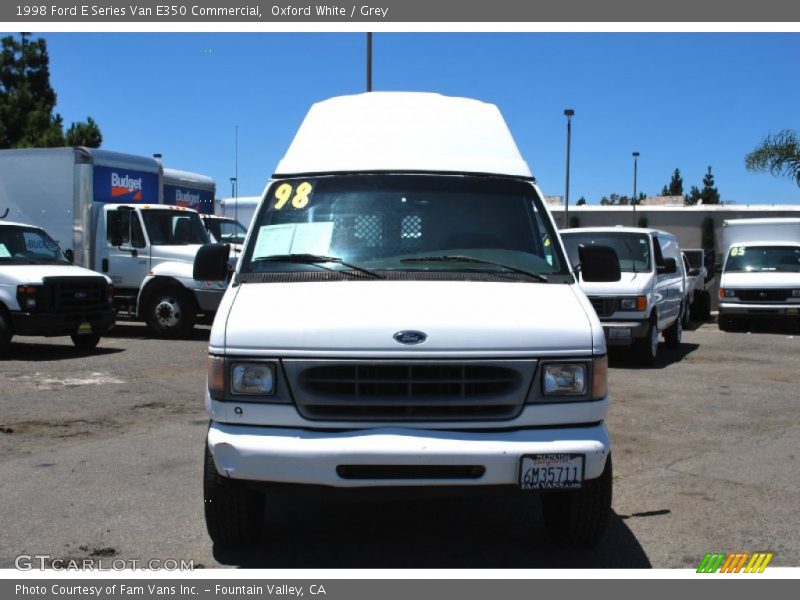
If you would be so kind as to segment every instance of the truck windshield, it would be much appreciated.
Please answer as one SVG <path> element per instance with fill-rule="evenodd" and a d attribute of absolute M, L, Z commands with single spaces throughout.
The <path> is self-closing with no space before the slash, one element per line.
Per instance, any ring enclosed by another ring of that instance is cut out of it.
<path fill-rule="evenodd" d="M 197 213 L 185 211 L 144 209 L 142 213 L 145 227 L 151 244 L 158 245 L 182 245 L 205 244 L 210 242 L 208 235 Z"/>
<path fill-rule="evenodd" d="M 42 230 L 34 228 L 20 226 L 0 225 L 0 264 L 70 264 L 63 255 L 57 243 Z"/>
<path fill-rule="evenodd" d="M 729 272 L 761 272 L 765 271 L 776 272 L 800 272 L 800 247 L 794 246 L 756 246 L 734 245 L 730 248 L 724 271 Z"/>
<path fill-rule="evenodd" d="M 394 174 L 331 176 L 279 180 L 272 183 L 259 210 L 242 265 L 242 273 L 289 272 L 316 270 L 356 271 L 355 267 L 383 273 L 402 272 L 404 277 L 415 277 L 414 273 L 446 272 L 455 277 L 457 273 L 489 273 L 538 282 L 559 280 L 549 275 L 571 276 L 559 248 L 551 222 L 534 188 L 529 182 L 505 178 L 464 176 Z"/>
<path fill-rule="evenodd" d="M 578 246 L 593 244 L 608 246 L 614 249 L 619 259 L 621 271 L 632 272 L 649 271 L 651 267 L 649 236 L 645 234 L 622 232 L 583 232 L 579 230 L 561 232 L 562 240 L 568 255 L 573 265 L 579 264 Z"/>

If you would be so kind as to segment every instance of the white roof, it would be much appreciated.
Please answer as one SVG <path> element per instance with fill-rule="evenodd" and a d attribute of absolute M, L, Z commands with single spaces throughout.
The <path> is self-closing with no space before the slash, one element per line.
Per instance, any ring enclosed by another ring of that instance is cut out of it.
<path fill-rule="evenodd" d="M 531 172 L 521 155 L 501 114 L 495 105 L 467 98 L 448 97 L 431 93 L 403 92 L 369 92 L 363 94 L 331 98 L 313 105 L 276 170 L 276 176 L 317 173 L 393 171 L 479 173 L 531 177 Z"/>
<path fill-rule="evenodd" d="M 575 233 L 575 234 L 586 233 L 605 233 L 609 232 L 614 233 L 634 233 L 643 234 L 658 233 L 672 235 L 671 233 L 661 230 L 649 228 L 630 227 L 620 226 L 597 226 L 595 227 L 582 227 L 559 230 L 560 235 Z"/>

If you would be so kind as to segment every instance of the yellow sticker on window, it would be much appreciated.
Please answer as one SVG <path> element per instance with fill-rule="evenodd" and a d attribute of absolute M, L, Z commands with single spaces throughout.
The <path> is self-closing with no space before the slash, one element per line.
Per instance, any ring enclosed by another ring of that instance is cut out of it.
<path fill-rule="evenodd" d="M 741 246 L 734 246 L 731 248 L 730 255 L 733 256 L 744 256 L 745 254 L 745 247 Z"/>
<path fill-rule="evenodd" d="M 313 190 L 313 185 L 309 182 L 305 181 L 298 184 L 296 188 L 291 183 L 283 183 L 278 186 L 273 194 L 275 201 L 274 210 L 282 210 L 289 202 L 292 208 L 300 210 L 304 208 L 309 204 Z"/>

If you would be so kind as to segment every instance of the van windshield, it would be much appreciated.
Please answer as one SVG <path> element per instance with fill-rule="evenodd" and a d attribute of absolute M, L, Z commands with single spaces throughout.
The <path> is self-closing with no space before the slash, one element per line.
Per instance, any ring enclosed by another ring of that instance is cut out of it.
<path fill-rule="evenodd" d="M 35 228 L 20 226 L 0 225 L 0 264 L 69 264 L 59 248 L 58 244 L 43 231 Z"/>
<path fill-rule="evenodd" d="M 205 244 L 210 242 L 208 234 L 197 213 L 187 211 L 143 209 L 142 214 L 145 226 L 151 244 L 158 245 L 182 245 Z"/>
<path fill-rule="evenodd" d="M 760 272 L 764 271 L 779 272 L 800 272 L 800 247 L 794 246 L 755 246 L 735 245 L 730 248 L 724 271 L 729 272 Z"/>
<path fill-rule="evenodd" d="M 579 230 L 561 231 L 562 240 L 568 255 L 573 265 L 580 263 L 578 255 L 578 246 L 583 245 L 597 244 L 612 247 L 618 256 L 621 271 L 628 272 L 651 271 L 651 256 L 649 236 L 645 234 L 628 232 L 584 232 Z"/>
<path fill-rule="evenodd" d="M 527 181 L 492 177 L 387 174 L 313 177 L 279 180 L 272 183 L 259 210 L 242 264 L 241 273 L 285 272 L 331 270 L 358 272 L 356 267 L 382 273 L 458 272 L 503 274 L 541 281 L 551 275 L 570 276 L 565 262 L 560 253 L 551 222 L 533 186 Z M 316 257 L 311 264 L 302 257 Z M 315 260 L 331 256 L 335 261 Z"/>

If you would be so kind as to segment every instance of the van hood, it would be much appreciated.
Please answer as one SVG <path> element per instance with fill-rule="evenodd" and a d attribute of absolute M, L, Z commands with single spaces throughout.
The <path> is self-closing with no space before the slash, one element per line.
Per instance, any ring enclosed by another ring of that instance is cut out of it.
<path fill-rule="evenodd" d="M 41 284 L 44 277 L 73 277 L 77 276 L 88 277 L 105 277 L 99 273 L 74 265 L 62 265 L 58 264 L 36 265 L 23 264 L 19 265 L 0 265 L 0 284 L 9 285 L 32 284 Z M 110 279 L 106 278 L 110 284 Z"/>
<path fill-rule="evenodd" d="M 315 283 L 245 283 L 229 289 L 221 306 L 216 321 L 210 339 L 210 351 L 252 356 L 379 357 L 493 356 L 570 355 L 589 355 L 603 340 L 602 329 L 585 297 L 576 287 L 566 284 L 482 282 L 378 281 L 370 280 Z M 404 331 L 423 332 L 427 337 L 422 343 L 407 345 L 395 341 L 394 335 Z"/>
<path fill-rule="evenodd" d="M 720 287 L 741 288 L 800 288 L 800 273 L 792 272 L 761 271 L 759 272 L 724 272 L 721 277 L 720 283 Z"/>
<path fill-rule="evenodd" d="M 621 277 L 619 281 L 611 282 L 586 282 L 580 279 L 580 286 L 587 295 L 592 296 L 596 295 L 601 296 L 621 296 L 645 294 L 652 283 L 653 275 L 651 271 L 634 273 L 625 271 L 621 273 Z"/>

